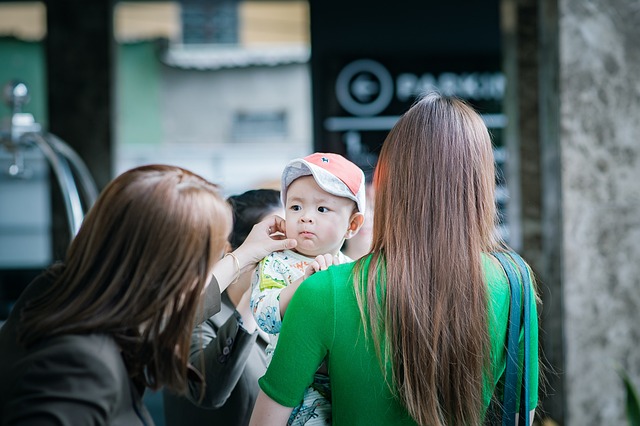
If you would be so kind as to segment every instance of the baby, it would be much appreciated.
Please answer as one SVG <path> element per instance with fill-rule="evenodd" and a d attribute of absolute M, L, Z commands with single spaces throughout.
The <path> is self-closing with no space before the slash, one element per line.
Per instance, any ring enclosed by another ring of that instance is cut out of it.
<path fill-rule="evenodd" d="M 340 251 L 345 241 L 357 234 L 364 221 L 365 201 L 365 176 L 360 168 L 340 155 L 331 153 L 315 153 L 304 158 L 292 160 L 283 171 L 281 185 L 281 195 L 285 208 L 286 230 L 287 238 L 295 238 L 298 244 L 295 249 L 272 253 L 263 259 L 257 267 L 252 283 L 251 307 L 259 327 L 270 335 L 270 342 L 267 348 L 267 356 L 270 361 L 277 342 L 277 337 L 289 302 L 301 282 L 316 271 L 326 269 L 331 265 L 353 261 Z M 294 409 L 288 423 L 290 425 L 301 425 L 330 424 L 330 399 L 328 378 L 325 374 L 317 373 L 312 386 L 307 389 L 302 404 Z"/>

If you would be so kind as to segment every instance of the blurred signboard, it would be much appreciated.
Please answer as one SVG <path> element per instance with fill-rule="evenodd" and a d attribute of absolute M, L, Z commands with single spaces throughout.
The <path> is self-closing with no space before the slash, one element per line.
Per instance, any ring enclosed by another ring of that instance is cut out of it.
<path fill-rule="evenodd" d="M 505 123 L 502 106 L 506 81 L 501 70 L 500 0 L 473 2 L 466 0 L 433 1 L 415 0 L 392 2 L 377 0 L 310 0 L 311 61 L 315 149 L 342 153 L 350 156 L 378 152 L 388 132 L 400 115 L 407 111 L 421 94 L 434 89 L 445 95 L 454 95 L 469 101 L 484 117 L 490 129 L 501 129 Z M 501 136 L 494 134 L 495 141 L 499 145 Z"/>
<path fill-rule="evenodd" d="M 334 65 L 326 68 L 327 78 L 322 82 L 321 97 L 316 102 L 321 112 L 318 127 L 322 149 L 345 153 L 352 157 L 368 153 L 377 153 L 388 132 L 402 114 L 423 94 L 435 90 L 442 94 L 456 96 L 466 100 L 481 113 L 488 127 L 493 130 L 494 142 L 501 145 L 501 130 L 507 122 L 501 110 L 506 83 L 504 75 L 500 70 L 499 57 L 464 57 L 426 56 L 423 60 L 397 58 L 359 57 L 336 60 Z"/>

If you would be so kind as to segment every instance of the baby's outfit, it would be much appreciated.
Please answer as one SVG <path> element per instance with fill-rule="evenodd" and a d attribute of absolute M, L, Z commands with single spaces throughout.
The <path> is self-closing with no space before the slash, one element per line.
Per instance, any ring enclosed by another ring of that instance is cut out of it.
<path fill-rule="evenodd" d="M 252 282 L 251 308 L 258 326 L 269 335 L 269 343 L 266 349 L 267 362 L 270 363 L 276 346 L 282 322 L 279 304 L 280 293 L 285 287 L 304 276 L 305 269 L 314 259 L 290 250 L 279 252 L 273 252 L 261 261 L 255 271 Z M 314 426 L 331 424 L 331 399 L 329 381 L 326 374 L 315 373 L 314 382 L 305 392 L 303 401 L 298 407 L 294 408 L 287 424 L 295 426 L 302 425 Z M 350 258 L 339 252 L 338 257 L 340 263 L 352 262 Z"/>

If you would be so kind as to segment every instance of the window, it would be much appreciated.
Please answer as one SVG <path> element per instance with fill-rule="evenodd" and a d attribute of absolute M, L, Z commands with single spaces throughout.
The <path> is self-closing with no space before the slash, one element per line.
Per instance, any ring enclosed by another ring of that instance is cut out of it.
<path fill-rule="evenodd" d="M 275 112 L 235 112 L 233 119 L 232 135 L 234 141 L 240 141 L 256 139 L 286 138 L 287 134 L 287 114 L 283 111 Z"/>

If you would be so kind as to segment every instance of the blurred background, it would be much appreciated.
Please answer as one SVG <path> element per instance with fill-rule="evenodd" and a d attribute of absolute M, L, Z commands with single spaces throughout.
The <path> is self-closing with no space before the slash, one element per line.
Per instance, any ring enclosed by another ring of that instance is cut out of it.
<path fill-rule="evenodd" d="M 494 140 L 501 233 L 534 266 L 543 303 L 541 345 L 545 365 L 540 414 L 546 425 L 625 425 L 625 390 L 617 371 L 626 371 L 634 382 L 640 384 L 639 320 L 640 282 L 640 4 L 637 0 L 405 0 L 398 2 L 350 0 L 241 0 L 123 1 L 77 0 L 0 2 L 0 250 L 0 323 L 25 285 L 53 261 L 60 259 L 100 188 L 119 173 L 140 164 L 169 163 L 186 167 L 221 185 L 226 196 L 261 187 L 279 187 L 279 174 L 288 160 L 317 151 L 337 152 L 371 170 L 388 130 L 422 93 L 433 89 L 468 100 L 482 115 Z M 158 424 L 163 424 L 158 398 L 146 396 Z"/>

